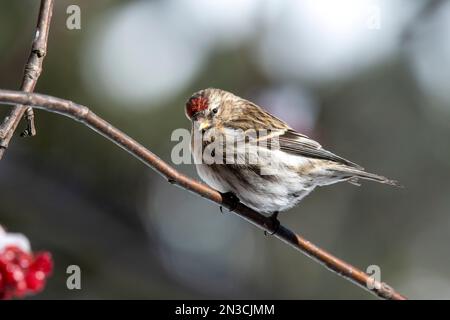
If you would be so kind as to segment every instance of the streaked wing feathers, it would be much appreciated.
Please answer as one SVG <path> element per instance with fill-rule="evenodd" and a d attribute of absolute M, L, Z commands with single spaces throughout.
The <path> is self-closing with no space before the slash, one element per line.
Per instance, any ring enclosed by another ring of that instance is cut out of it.
<path fill-rule="evenodd" d="M 296 155 L 333 161 L 339 163 L 344 164 L 351 167 L 363 170 L 362 167 L 348 160 L 334 154 L 322 148 L 319 143 L 291 129 L 290 129 L 281 134 L 277 137 L 279 138 L 280 150 Z"/>

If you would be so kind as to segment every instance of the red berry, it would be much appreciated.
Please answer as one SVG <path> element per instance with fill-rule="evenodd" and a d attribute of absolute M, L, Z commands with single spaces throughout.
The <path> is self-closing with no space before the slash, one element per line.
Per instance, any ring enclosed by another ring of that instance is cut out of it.
<path fill-rule="evenodd" d="M 52 272 L 53 264 L 51 254 L 47 252 L 39 253 L 35 256 L 15 246 L 7 246 L 0 253 L 0 300 L 13 298 L 14 296 L 18 297 L 22 297 L 29 293 L 35 293 L 41 291 L 45 284 L 45 280 L 47 275 Z"/>
<path fill-rule="evenodd" d="M 46 275 L 50 274 L 53 268 L 51 254 L 48 252 L 43 252 L 41 253 L 40 253 L 36 256 L 34 261 L 30 267 L 31 270 L 38 271 L 42 271 Z"/>
<path fill-rule="evenodd" d="M 22 253 L 17 254 L 15 261 L 22 269 L 26 269 L 29 268 L 32 262 L 32 256 L 29 254 L 24 252 L 20 252 Z"/>
<path fill-rule="evenodd" d="M 26 280 L 27 286 L 31 291 L 35 292 L 39 291 L 43 288 L 45 281 L 45 275 L 43 271 L 38 271 L 34 272 L 29 272 L 26 277 Z"/>
<path fill-rule="evenodd" d="M 4 250 L 3 254 L 2 255 L 4 260 L 8 262 L 12 262 L 15 259 L 17 250 L 16 251 L 16 247 L 11 246 L 7 246 Z"/>
<path fill-rule="evenodd" d="M 20 280 L 21 282 L 24 278 L 24 273 L 22 269 L 17 265 L 13 264 L 10 264 L 6 266 L 6 275 L 5 279 L 7 284 L 12 285 L 16 285 Z"/>

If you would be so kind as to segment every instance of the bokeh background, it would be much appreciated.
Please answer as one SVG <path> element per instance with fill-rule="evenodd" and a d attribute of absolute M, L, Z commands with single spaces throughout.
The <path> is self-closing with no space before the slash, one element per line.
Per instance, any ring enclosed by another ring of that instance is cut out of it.
<path fill-rule="evenodd" d="M 58 0 L 54 9 L 47 57 L 36 91 L 68 99 L 84 104 L 170 162 L 172 130 L 191 127 L 183 112 L 184 103 L 191 93 L 206 87 L 220 87 L 257 102 L 305 134 L 318 139 L 327 148 L 376 172 L 398 180 L 405 186 L 404 190 L 371 183 L 358 187 L 345 183 L 317 190 L 294 209 L 281 216 L 282 223 L 363 270 L 371 264 L 381 267 L 381 279 L 411 298 L 450 298 L 450 1 L 365 0 L 305 0 L 301 1 L 223 0 L 109 1 Z M 57 267 L 44 292 L 31 299 L 61 298 L 66 299 L 136 298 L 141 299 L 181 298 L 374 299 L 371 295 L 338 277 L 232 214 L 220 214 L 217 206 L 167 183 L 160 176 L 103 138 L 79 124 L 57 115 L 36 111 L 38 136 L 26 139 L 15 136 L 0 166 L 0 224 L 10 231 L 24 233 L 30 238 L 34 250 L 51 250 Z M 39 5 L 38 0 L 0 1 L 0 88 L 18 89 L 32 38 Z M 82 290 L 66 289 L 66 268 L 73 263 L 82 269 Z M 81 30 L 68 30 L 66 8 L 72 3 L 81 7 Z M 190 176 L 197 177 L 192 164 L 177 167 Z"/>

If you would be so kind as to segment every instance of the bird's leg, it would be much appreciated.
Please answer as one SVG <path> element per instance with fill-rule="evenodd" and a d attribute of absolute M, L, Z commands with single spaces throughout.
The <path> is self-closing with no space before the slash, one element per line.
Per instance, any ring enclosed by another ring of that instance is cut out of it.
<path fill-rule="evenodd" d="M 227 193 L 221 193 L 223 201 L 222 200 L 223 204 L 230 206 L 229 207 L 229 211 L 234 211 L 237 207 L 240 201 L 240 200 L 234 193 L 230 192 L 225 192 Z M 220 206 L 220 210 L 223 214 L 222 206 Z"/>
<path fill-rule="evenodd" d="M 271 222 L 272 227 L 273 225 L 273 230 L 271 234 L 269 235 L 271 235 L 275 234 L 278 230 L 280 226 L 280 221 L 278 220 L 278 216 L 279 212 L 277 211 L 276 211 L 272 213 L 269 218 Z M 264 231 L 264 235 L 267 236 L 268 234 L 268 232 L 266 231 Z"/>

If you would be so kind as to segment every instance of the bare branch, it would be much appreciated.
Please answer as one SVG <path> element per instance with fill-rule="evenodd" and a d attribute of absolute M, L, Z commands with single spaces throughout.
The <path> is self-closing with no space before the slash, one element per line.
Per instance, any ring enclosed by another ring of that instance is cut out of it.
<path fill-rule="evenodd" d="M 54 0 L 42 0 L 41 2 L 36 30 L 35 37 L 33 41 L 31 51 L 27 62 L 24 69 L 24 73 L 20 91 L 30 92 L 34 91 L 35 86 L 42 71 L 42 63 L 47 51 L 47 45 L 50 23 L 52 15 Z M 21 136 L 34 136 L 36 132 L 34 121 L 34 114 L 32 108 L 27 108 L 21 105 L 16 105 L 0 126 L 0 160 L 8 147 L 8 145 L 22 117 L 26 112 L 27 127 Z"/>
<path fill-rule="evenodd" d="M 0 90 L 0 103 L 9 104 L 19 104 L 33 107 L 64 115 L 82 123 L 113 142 L 157 172 L 170 182 L 229 209 L 239 216 L 263 230 L 274 234 L 274 236 L 323 265 L 338 275 L 358 285 L 362 288 L 373 293 L 382 299 L 401 300 L 407 299 L 385 283 L 375 280 L 364 272 L 323 250 L 301 236 L 283 226 L 277 227 L 271 219 L 255 211 L 240 203 L 236 206 L 220 193 L 204 184 L 190 178 L 179 172 L 136 141 L 92 112 L 86 107 L 67 100 L 44 95 L 5 90 Z"/>

